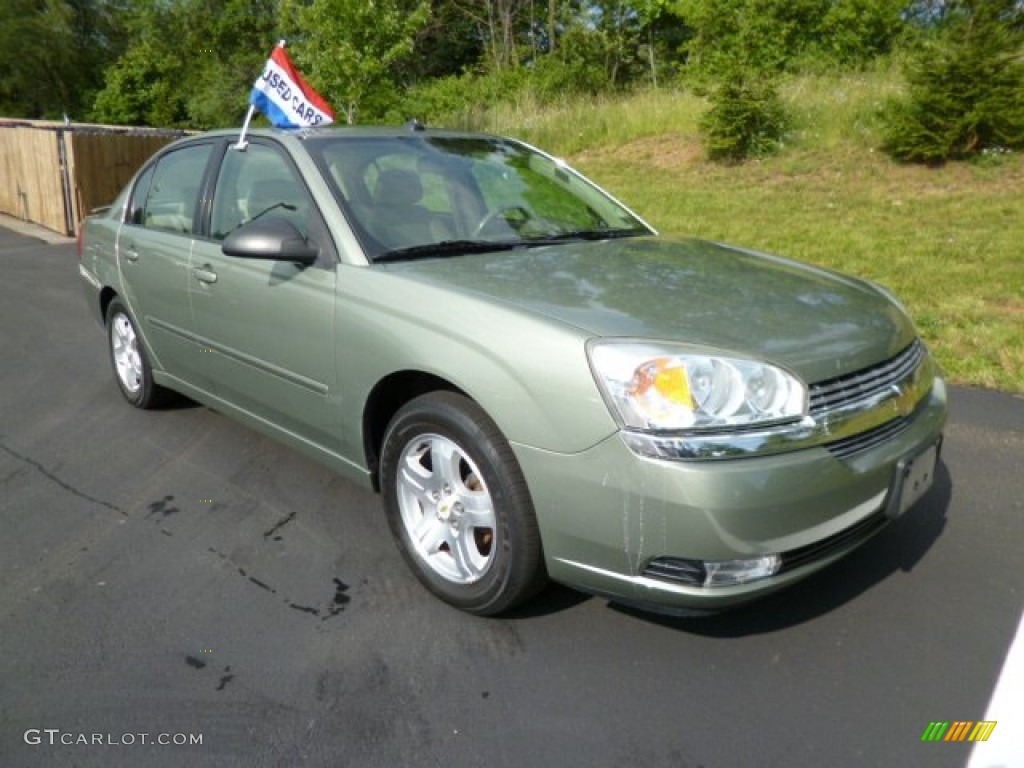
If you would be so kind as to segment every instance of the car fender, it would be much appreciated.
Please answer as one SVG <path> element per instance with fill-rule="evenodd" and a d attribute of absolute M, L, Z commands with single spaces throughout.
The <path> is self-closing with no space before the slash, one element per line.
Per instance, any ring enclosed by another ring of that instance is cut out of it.
<path fill-rule="evenodd" d="M 362 423 L 362 410 L 376 383 L 399 371 L 417 371 L 445 380 L 480 404 L 511 442 L 568 454 L 588 449 L 617 430 L 590 372 L 585 349 L 586 333 L 570 325 L 504 303 L 408 280 L 380 268 L 343 268 L 340 276 L 337 324 L 339 379 L 349 401 L 344 404 L 344 423 L 351 428 Z M 362 447 L 362 433 L 350 437 L 352 444 Z"/>

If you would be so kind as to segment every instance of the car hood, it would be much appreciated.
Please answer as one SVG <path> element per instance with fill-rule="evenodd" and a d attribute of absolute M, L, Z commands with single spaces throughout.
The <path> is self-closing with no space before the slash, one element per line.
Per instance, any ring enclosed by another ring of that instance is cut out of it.
<path fill-rule="evenodd" d="M 873 365 L 894 355 L 912 341 L 916 332 L 902 310 L 869 283 L 797 262 L 699 240 L 668 241 L 658 237 L 556 245 L 391 264 L 385 267 L 412 279 L 462 293 L 471 292 L 570 324 L 593 336 L 677 341 L 771 361 L 794 370 L 808 381 L 818 381 Z"/>

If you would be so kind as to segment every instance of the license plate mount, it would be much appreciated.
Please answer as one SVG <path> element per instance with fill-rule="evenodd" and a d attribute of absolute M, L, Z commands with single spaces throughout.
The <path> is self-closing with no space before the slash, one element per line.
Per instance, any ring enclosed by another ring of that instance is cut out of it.
<path fill-rule="evenodd" d="M 888 517 L 895 519 L 901 516 L 926 494 L 933 484 L 940 454 L 941 439 L 930 444 L 919 452 L 901 460 L 898 464 L 885 513 Z"/>

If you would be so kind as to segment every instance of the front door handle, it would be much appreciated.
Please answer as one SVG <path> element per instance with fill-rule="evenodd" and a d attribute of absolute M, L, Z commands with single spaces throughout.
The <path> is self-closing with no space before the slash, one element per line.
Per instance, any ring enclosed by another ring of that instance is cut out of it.
<path fill-rule="evenodd" d="M 211 265 L 207 264 L 200 268 L 193 268 L 192 273 L 195 278 L 201 282 L 208 284 L 216 283 L 218 278 L 217 273 L 213 271 Z"/>

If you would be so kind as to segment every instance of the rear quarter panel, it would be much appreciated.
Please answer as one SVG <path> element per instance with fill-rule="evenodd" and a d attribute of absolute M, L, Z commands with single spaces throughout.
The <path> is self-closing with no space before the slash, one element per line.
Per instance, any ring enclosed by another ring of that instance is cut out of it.
<path fill-rule="evenodd" d="M 108 211 L 90 216 L 83 221 L 82 254 L 79 271 L 82 278 L 86 299 L 91 315 L 102 325 L 105 321 L 101 297 L 104 289 L 110 289 L 119 294 L 123 293 L 117 259 L 118 240 L 122 224 L 120 220 L 121 209 L 113 206 Z"/>

